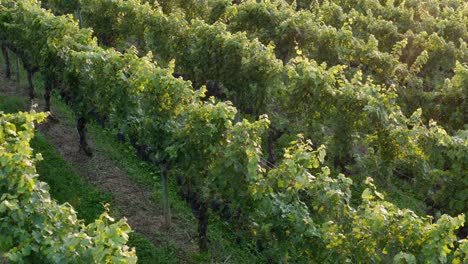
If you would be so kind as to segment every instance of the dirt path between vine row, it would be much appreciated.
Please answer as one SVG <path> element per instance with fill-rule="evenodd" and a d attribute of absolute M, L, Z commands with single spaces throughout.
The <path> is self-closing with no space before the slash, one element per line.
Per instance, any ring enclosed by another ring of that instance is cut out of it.
<path fill-rule="evenodd" d="M 113 196 L 113 205 L 127 220 L 132 229 L 142 234 L 157 246 L 166 243 L 157 237 L 161 234 L 164 220 L 162 211 L 159 207 L 152 199 L 152 195 L 150 190 L 132 181 L 123 169 L 119 167 L 102 152 L 96 148 L 91 135 L 89 137 L 89 144 L 94 153 L 93 157 L 89 157 L 79 150 L 79 139 L 78 134 L 75 128 L 63 124 L 64 122 L 55 123 L 50 121 L 39 125 L 39 129 L 65 160 L 71 164 L 82 177 L 95 186 L 108 192 Z M 184 222 L 176 218 L 172 220 L 173 227 L 170 231 L 169 239 L 171 243 L 175 243 L 181 251 L 179 253 L 180 261 L 185 262 L 191 262 L 187 257 L 193 252 L 197 250 L 193 240 L 193 235 L 187 233 L 186 228 L 181 228 L 181 231 L 174 227 L 186 225 Z M 14 95 L 17 96 L 27 97 L 26 88 L 18 88 L 18 84 L 13 81 L 6 80 L 2 72 L 0 75 L 0 94 L 10 96 Z M 33 102 L 39 105 L 37 109 L 43 109 L 44 99 L 38 98 Z M 60 113 L 54 113 L 55 117 L 61 119 Z"/>
<path fill-rule="evenodd" d="M 3 71 L 3 67 L 1 67 L 0 70 L 1 71 L 0 76 L 0 92 L 2 96 L 19 96 L 26 97 L 27 95 L 26 89 L 23 89 L 17 88 L 21 85 L 24 83 L 20 83 L 15 80 L 15 76 L 10 77 L 13 78 L 10 80 L 6 79 L 5 74 Z"/>

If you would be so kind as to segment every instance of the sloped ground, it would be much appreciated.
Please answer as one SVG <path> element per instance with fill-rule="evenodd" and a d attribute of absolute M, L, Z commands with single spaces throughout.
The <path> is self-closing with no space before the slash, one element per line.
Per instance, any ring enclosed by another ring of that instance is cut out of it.
<path fill-rule="evenodd" d="M 39 127 L 40 130 L 64 158 L 68 162 L 74 166 L 81 176 L 87 179 L 94 185 L 112 194 L 114 203 L 120 213 L 127 218 L 128 222 L 133 229 L 143 234 L 151 241 L 155 244 L 162 242 L 158 239 L 158 233 L 163 227 L 163 216 L 161 211 L 151 199 L 152 195 L 148 189 L 133 182 L 125 172 L 114 164 L 112 160 L 108 159 L 103 152 L 95 148 L 92 140 L 89 142 L 94 151 L 93 157 L 86 156 L 78 147 L 78 133 L 71 128 L 49 122 Z M 183 245 L 187 248 L 192 248 L 193 244 L 187 236 L 177 236 L 177 233 L 172 233 L 172 238 L 179 244 Z M 176 221 L 173 225 L 183 224 Z"/>
<path fill-rule="evenodd" d="M 89 136 L 89 144 L 94 152 L 93 157 L 87 157 L 78 147 L 79 138 L 76 129 L 71 125 L 74 120 L 64 120 L 60 113 L 54 112 L 54 116 L 58 118 L 59 123 L 49 121 L 39 125 L 39 129 L 62 157 L 75 168 L 79 175 L 95 186 L 111 194 L 113 198 L 113 206 L 119 214 L 126 218 L 132 229 L 142 234 L 156 246 L 169 242 L 176 245 L 179 250 L 178 255 L 181 262 L 192 262 L 189 256 L 197 251 L 196 244 L 193 240 L 195 230 L 187 232 L 187 222 L 173 217 L 171 230 L 164 231 L 163 226 L 164 219 L 161 208 L 152 200 L 152 194 L 151 190 L 132 181 L 123 168 L 119 168 L 104 152 L 96 147 L 93 138 Z M 5 78 L 4 73 L 0 73 L 0 92 L 2 99 L 8 101 L 8 96 L 13 96 L 27 98 L 26 83 L 19 83 Z M 43 99 L 38 97 L 32 104 L 38 104 L 37 109 L 42 109 Z"/>

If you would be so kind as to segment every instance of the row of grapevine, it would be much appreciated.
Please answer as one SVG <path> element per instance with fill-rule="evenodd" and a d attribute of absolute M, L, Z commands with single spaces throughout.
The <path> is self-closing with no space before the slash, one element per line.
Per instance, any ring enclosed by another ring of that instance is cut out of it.
<path fill-rule="evenodd" d="M 45 113 L 29 113 L 5 114 L 0 112 L 0 253 L 10 261 L 22 263 L 28 262 L 41 263 L 136 263 L 137 260 L 134 249 L 129 249 L 126 245 L 130 228 L 124 219 L 116 222 L 105 212 L 93 223 L 85 226 L 82 221 L 77 219 L 76 212 L 69 204 L 58 205 L 50 196 L 47 185 L 37 179 L 35 164 L 41 158 L 40 154 L 34 155 L 29 143 L 34 135 L 34 122 L 42 122 L 46 117 Z"/>
<path fill-rule="evenodd" d="M 425 113 L 426 120 L 434 119 L 442 123 L 447 128 L 453 130 L 462 129 L 464 124 L 463 114 L 466 109 L 464 105 L 450 103 L 451 99 L 457 98 L 462 99 L 466 97 L 467 89 L 451 90 L 446 88 L 445 79 L 453 77 L 457 62 L 464 64 L 468 63 L 468 19 L 466 15 L 468 4 L 464 1 L 382 1 L 373 0 L 359 1 L 323 1 L 309 10 L 296 11 L 294 7 L 279 1 L 259 1 L 249 0 L 235 6 L 229 1 L 221 1 L 212 9 L 211 22 L 222 22 L 228 25 L 227 29 L 232 32 L 246 32 L 251 39 L 257 38 L 264 44 L 274 43 L 275 47 L 275 55 L 286 63 L 299 52 L 310 59 L 315 60 L 319 63 L 326 62 L 328 66 L 346 65 L 350 74 L 358 69 L 378 83 L 395 86 L 400 96 L 399 103 L 408 115 L 420 107 L 437 110 Z"/>
<path fill-rule="evenodd" d="M 409 117 L 405 116 L 398 105 L 398 96 L 395 91 L 363 80 L 361 75 L 356 75 L 350 80 L 344 77 L 339 67 L 327 68 L 323 65 L 318 65 L 307 60 L 294 59 L 287 65 L 290 90 L 285 97 L 289 115 L 296 116 L 296 124 L 312 138 L 329 146 L 334 165 L 358 175 L 372 175 L 377 178 L 390 180 L 391 176 L 409 179 L 416 182 L 420 192 L 434 198 L 437 204 L 444 207 L 445 212 L 456 213 L 467 212 L 466 187 L 468 183 L 464 171 L 468 169 L 467 154 L 468 140 L 466 130 L 459 130 L 451 136 L 433 120 L 427 126 L 422 118 L 422 110 L 418 109 Z M 468 67 L 458 65 L 454 79 L 457 82 L 449 83 L 456 89 L 462 89 L 467 82 Z M 434 189 L 437 184 L 441 189 Z"/>
<path fill-rule="evenodd" d="M 49 56 L 36 57 L 41 72 L 45 71 L 63 83 L 78 116 L 83 119 L 92 112 L 107 118 L 109 126 L 133 136 L 141 143 L 150 147 L 155 160 L 170 163 L 184 172 L 184 181 L 198 208 L 200 247 L 206 249 L 207 206 L 212 199 L 227 201 L 232 208 L 240 212 L 237 217 L 261 242 L 263 249 L 277 259 L 288 261 L 303 261 L 330 262 L 343 261 L 366 262 L 392 260 L 400 262 L 417 258 L 423 261 L 465 261 L 467 248 L 465 240 L 457 241 L 454 233 L 463 223 L 463 216 L 455 217 L 443 216 L 433 224 L 431 218 L 419 217 L 408 210 L 400 210 L 384 200 L 382 195 L 376 191 L 370 178 L 359 206 L 355 207 L 350 204 L 352 179 L 331 172 L 324 164 L 326 160 L 324 147 L 313 149 L 310 142 L 299 137 L 291 146 L 284 150 L 284 157 L 275 168 L 266 171 L 262 165 L 262 137 L 270 122 L 265 116 L 254 122 L 235 120 L 236 110 L 229 102 L 217 102 L 213 99 L 202 100 L 204 89 L 194 91 L 188 82 L 172 77 L 173 69 L 163 69 L 156 65 L 150 56 L 139 57 L 136 49 L 128 49 L 125 53 L 98 47 L 92 38 L 89 30 L 80 29 L 70 16 L 55 16 L 31 1 L 20 1 L 10 6 L 4 1 L 0 12 L 0 24 L 3 39 L 8 39 L 8 46 L 21 47 Z M 351 107 L 361 97 L 365 97 L 363 108 L 370 113 L 368 120 L 381 118 L 387 126 L 380 129 L 382 135 L 395 137 L 412 144 L 404 147 L 414 147 L 414 133 L 405 124 L 397 130 L 392 129 L 405 118 L 399 111 L 387 113 L 392 97 L 380 98 L 369 95 L 379 95 L 382 88 L 362 81 L 357 77 L 335 90 L 342 96 L 349 95 Z M 446 135 L 439 127 L 434 126 L 434 134 Z M 417 124 L 418 113 L 408 120 Z M 352 95 L 353 88 L 364 96 Z M 24 33 L 16 28 L 31 29 Z M 448 144 L 455 140 L 447 136 Z M 390 226 L 394 232 L 386 232 Z M 427 129 L 420 124 L 420 130 Z M 376 139 L 370 136 L 367 141 Z"/>
<path fill-rule="evenodd" d="M 442 123 L 450 131 L 463 128 L 464 104 L 451 104 L 451 99 L 464 99 L 464 89 L 448 89 L 444 79 L 453 77 L 457 61 L 467 63 L 466 32 L 463 13 L 467 6 L 455 1 L 437 6 L 439 16 L 423 16 L 415 11 L 426 9 L 406 3 L 384 6 L 371 1 L 360 3 L 337 3 L 352 11 L 345 12 L 335 3 L 324 2 L 316 12 L 308 11 L 296 12 L 285 3 L 245 1 L 240 5 L 234 5 L 223 14 L 217 14 L 231 31 L 246 31 L 251 38 L 259 38 L 262 43 L 274 43 L 276 55 L 286 62 L 295 56 L 297 47 L 306 57 L 332 65 L 347 65 L 347 77 L 359 70 L 379 83 L 396 86 L 399 96 L 398 102 L 408 116 L 419 107 L 437 110 L 423 112 L 426 122 L 430 118 Z M 263 54 L 248 41 L 236 38 L 227 41 L 220 22 L 211 27 L 198 20 L 193 27 L 193 33 L 180 14 L 163 15 L 153 9 L 148 5 L 138 5 L 139 1 L 125 1 L 111 2 L 89 1 L 83 3 L 85 25 L 93 27 L 102 42 L 115 46 L 132 36 L 138 44 L 140 50 L 152 50 L 156 56 L 165 60 L 176 59 L 177 70 L 184 73 L 199 86 L 213 80 L 227 88 L 228 97 L 243 111 L 262 113 L 263 102 L 280 87 L 278 65 L 264 64 L 264 60 L 271 60 L 271 54 Z M 378 26 L 383 23 L 390 23 L 394 34 L 380 32 Z M 244 55 L 231 51 L 237 47 L 247 47 L 248 52 Z M 374 7 L 369 14 L 362 14 L 366 6 Z M 415 16 L 423 18 L 419 25 L 410 18 Z M 449 23 L 438 26 L 434 23 L 448 19 Z M 142 41 L 145 30 L 147 34 L 146 48 Z M 222 4 L 230 6 L 230 1 L 218 1 Z M 337 17 L 337 22 L 327 21 L 331 17 Z M 246 60 L 250 65 L 237 65 Z M 256 60 L 252 60 L 252 54 L 256 54 Z M 393 23 L 394 17 L 401 18 Z M 354 5 L 358 11 L 351 9 Z M 102 16 L 94 16 L 96 12 Z M 449 25 L 456 29 L 450 30 Z"/>
<path fill-rule="evenodd" d="M 281 82 L 281 63 L 275 59 L 272 47 L 266 47 L 258 41 L 250 41 L 245 34 L 230 34 L 223 25 L 209 25 L 200 20 L 195 20 L 191 23 L 184 19 L 184 15 L 176 13 L 167 17 L 160 9 L 156 9 L 148 4 L 141 4 L 139 0 L 123 1 L 104 1 L 87 0 L 78 2 L 84 27 L 92 27 L 101 44 L 121 49 L 129 46 L 128 42 L 137 46 L 140 52 L 151 51 L 159 63 L 167 66 L 174 58 L 176 72 L 185 74 L 196 88 L 207 85 L 209 95 L 223 96 L 234 102 L 240 110 L 258 115 L 266 111 L 269 99 Z M 53 0 L 46 3 L 58 11 L 59 9 Z"/>
<path fill-rule="evenodd" d="M 216 17 L 215 21 L 226 23 L 229 30 L 233 32 L 245 31 L 250 38 L 258 38 L 263 43 L 274 43 L 276 55 L 289 63 L 285 67 L 297 65 L 296 58 L 289 58 L 298 51 L 310 59 L 313 65 L 307 65 L 300 59 L 303 70 L 299 70 L 286 89 L 282 111 L 289 124 L 307 135 L 336 149 L 338 161 L 343 165 L 362 167 L 362 153 L 368 150 L 362 142 L 352 145 L 353 137 L 373 133 L 365 128 L 375 128 L 375 122 L 361 122 L 366 118 L 358 114 L 366 103 L 350 108 L 349 100 L 338 99 L 336 90 L 326 88 L 335 86 L 337 72 L 349 78 L 360 70 L 366 78 L 395 90 L 398 96 L 391 101 L 401 106 L 404 113 L 409 116 L 420 108 L 424 110 L 420 115 L 422 123 L 434 125 L 432 119 L 442 124 L 454 137 L 456 143 L 443 150 L 445 158 L 438 155 L 440 148 L 419 143 L 418 148 L 401 146 L 401 135 L 398 143 L 379 133 L 379 142 L 395 142 L 381 147 L 379 152 L 407 153 L 391 161 L 385 161 L 379 169 L 366 167 L 364 171 L 352 170 L 353 174 L 369 173 L 374 170 L 383 176 L 398 175 L 404 178 L 410 178 L 429 188 L 444 181 L 442 189 L 437 191 L 437 204 L 447 212 L 467 212 L 466 190 L 468 183 L 463 171 L 467 168 L 465 152 L 467 147 L 466 140 L 466 96 L 468 92 L 467 65 L 468 61 L 467 52 L 468 33 L 466 12 L 468 4 L 461 1 L 379 1 L 367 0 L 363 1 L 322 1 L 309 10 L 295 11 L 294 6 L 290 6 L 281 1 L 244 1 L 239 5 L 234 5 L 229 2 L 219 2 L 220 7 L 214 8 L 211 17 Z M 335 131 L 338 141 L 322 141 L 323 136 L 316 134 L 324 129 Z M 430 135 L 415 129 L 406 129 L 408 134 Z M 333 118 L 334 106 L 341 106 L 337 118 Z M 456 190 L 457 199 L 450 199 L 450 190 Z M 319 66 L 320 61 L 333 66 L 327 71 L 324 65 Z M 442 142 L 441 138 L 433 135 L 431 141 Z M 353 120 L 362 124 L 353 128 Z M 402 120 L 398 127 L 404 127 L 406 122 Z M 388 106 L 386 112 L 397 110 Z M 449 152 L 459 154 L 455 159 Z M 417 154 L 419 149 L 423 150 L 423 154 Z M 424 189 L 432 195 L 433 190 Z M 291 120 L 300 120 L 292 125 Z M 346 107 L 341 102 L 348 102 Z M 384 94 L 381 99 L 386 100 Z"/>
<path fill-rule="evenodd" d="M 389 79 L 401 78 L 389 71 L 406 68 L 407 73 L 418 73 L 427 63 L 428 53 L 410 65 L 399 61 L 402 54 L 415 50 L 404 46 L 405 39 L 398 39 L 391 53 L 379 51 L 379 43 L 372 35 L 365 41 L 348 25 L 339 30 L 322 22 L 328 15 L 302 11 L 297 12 L 287 5 L 272 2 L 258 3 L 248 0 L 225 11 L 228 25 L 219 22 L 211 25 L 199 20 L 187 21 L 182 14 L 174 13 L 167 15 L 159 9 L 137 1 L 105 1 L 83 0 L 81 9 L 85 26 L 92 26 L 100 39 L 116 39 L 110 44 L 121 48 L 137 42 L 139 49 L 152 51 L 156 60 L 166 65 L 174 58 L 177 72 L 185 73 L 199 86 L 213 80 L 227 88 L 226 95 L 244 112 L 261 113 L 262 109 L 270 113 L 276 126 L 289 129 L 296 133 L 303 133 L 315 143 L 329 146 L 328 165 L 342 171 L 346 170 L 356 175 L 374 175 L 384 179 L 395 176 L 414 180 L 428 197 L 434 195 L 438 207 L 449 213 L 464 213 L 468 210 L 465 191 L 467 184 L 463 171 L 467 169 L 466 152 L 468 141 L 463 128 L 468 66 L 454 61 L 458 59 L 464 61 L 464 45 L 460 45 L 450 60 L 451 77 L 436 92 L 418 93 L 417 98 L 411 95 L 412 87 L 407 83 Z M 257 40 L 248 40 L 247 34 L 277 43 L 276 51 L 287 48 L 289 54 L 298 44 L 301 51 L 311 47 L 309 55 L 295 57 L 283 65 L 275 59 L 272 46 L 264 46 Z M 431 117 L 447 126 L 452 134 L 429 132 L 444 130 L 424 116 L 431 112 Z M 373 79 L 379 79 L 376 74 L 388 79 L 392 85 L 383 84 L 375 86 Z M 353 68 L 351 58 L 366 60 L 365 67 Z M 407 11 L 405 6 L 397 5 L 390 14 Z M 335 66 L 331 67 L 306 58 L 308 56 Z M 228 30 L 246 30 L 249 34 L 241 33 L 229 34 Z M 323 44 L 317 45 L 317 34 L 323 34 Z M 347 60 L 334 60 L 316 56 L 333 56 Z M 449 198 L 453 190 L 458 190 L 456 199 Z M 448 58 L 436 52 L 431 56 Z M 281 155 L 283 146 L 279 147 L 277 155 Z M 447 45 L 442 45 L 438 50 L 443 51 Z M 421 108 L 434 110 L 420 112 Z M 326 12 L 327 8 L 322 6 L 321 12 Z M 405 99 L 402 109 L 394 105 L 401 105 Z M 434 35 L 433 39 L 445 40 Z M 359 49 L 356 43 L 364 43 Z M 375 67 L 372 71 L 365 69 Z"/>

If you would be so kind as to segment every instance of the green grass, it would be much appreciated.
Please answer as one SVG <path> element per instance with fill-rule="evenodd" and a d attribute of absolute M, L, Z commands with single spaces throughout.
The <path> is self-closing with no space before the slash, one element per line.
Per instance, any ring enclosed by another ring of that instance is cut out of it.
<path fill-rule="evenodd" d="M 12 113 L 25 110 L 27 103 L 25 99 L 20 97 L 12 96 L 1 96 L 0 99 L 0 111 L 4 111 L 6 113 Z"/>
<path fill-rule="evenodd" d="M 133 233 L 130 235 L 129 246 L 137 247 L 137 254 L 139 259 L 138 263 L 149 263 L 147 264 L 156 263 L 178 263 L 177 252 L 177 248 L 166 246 L 168 247 L 159 247 L 157 248 L 142 235 L 139 233 Z"/>
<path fill-rule="evenodd" d="M 51 196 L 60 203 L 69 202 L 78 213 L 78 217 L 84 220 L 87 224 L 94 221 L 104 210 L 103 204 L 111 203 L 112 199 L 111 195 L 93 186 L 89 183 L 84 181 L 81 177 L 69 163 L 63 159 L 59 153 L 53 148 L 42 133 L 37 132 L 31 144 L 36 153 L 41 153 L 44 159 L 36 164 L 37 170 L 40 176 L 39 180 L 49 183 Z"/>

